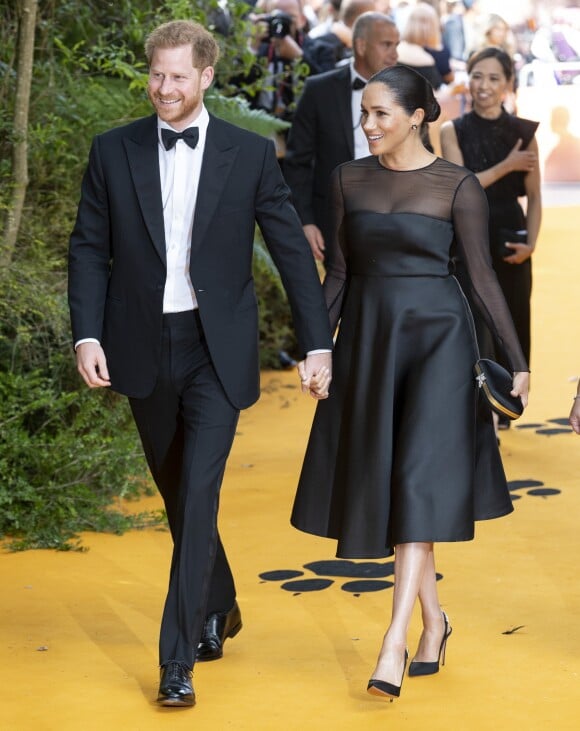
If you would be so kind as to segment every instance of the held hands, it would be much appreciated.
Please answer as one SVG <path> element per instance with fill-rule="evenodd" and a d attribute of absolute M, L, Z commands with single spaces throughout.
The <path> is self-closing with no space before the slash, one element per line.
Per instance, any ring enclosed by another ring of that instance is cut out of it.
<path fill-rule="evenodd" d="M 106 358 L 103 350 L 100 344 L 93 342 L 88 342 L 79 344 L 76 350 L 77 369 L 85 382 L 90 388 L 109 387 L 111 384 L 107 367 Z"/>
<path fill-rule="evenodd" d="M 518 171 L 525 172 L 529 172 L 535 168 L 538 162 L 536 153 L 528 150 L 521 150 L 523 141 L 520 137 L 508 155 L 505 160 L 511 172 Z"/>
<path fill-rule="evenodd" d="M 522 372 L 515 372 L 513 376 L 513 388 L 511 392 L 511 396 L 518 397 L 519 395 L 524 408 L 526 408 L 528 401 L 529 384 L 530 378 L 530 373 L 526 371 Z"/>
<path fill-rule="evenodd" d="M 329 388 L 332 377 L 332 355 L 329 351 L 328 353 L 323 353 L 308 355 L 305 360 L 300 362 L 297 367 L 299 376 L 301 380 L 301 389 L 304 394 L 310 394 L 314 399 L 319 400 L 328 398 L 329 392 Z"/>

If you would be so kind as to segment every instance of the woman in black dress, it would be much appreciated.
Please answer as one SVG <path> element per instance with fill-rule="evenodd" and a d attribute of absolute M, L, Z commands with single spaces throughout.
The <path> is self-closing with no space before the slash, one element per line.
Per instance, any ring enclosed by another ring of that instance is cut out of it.
<path fill-rule="evenodd" d="M 530 303 L 532 283 L 532 265 L 531 258 L 535 248 L 541 221 L 541 197 L 537 142 L 535 138 L 537 123 L 507 113 L 502 104 L 504 97 L 512 89 L 513 65 L 510 56 L 498 47 L 488 47 L 473 55 L 468 62 L 469 84 L 473 110 L 459 118 L 443 124 L 441 128 L 441 144 L 443 157 L 474 172 L 485 190 L 490 208 L 489 233 L 492 262 L 512 316 L 524 355 L 528 363 L 530 359 Z M 482 351 L 489 350 L 489 340 L 480 322 L 477 322 Z M 527 230 L 527 243 L 517 241 L 515 235 L 509 238 L 509 233 Z M 527 211 L 525 215 L 519 201 L 521 197 L 527 197 Z M 504 360 L 503 353 L 497 352 L 498 360 Z"/>
<path fill-rule="evenodd" d="M 428 152 L 421 142 L 421 127 L 436 119 L 440 110 L 428 81 L 407 66 L 395 66 L 373 76 L 362 94 L 362 122 L 372 156 L 341 165 L 333 174 L 332 189 L 335 234 L 328 243 L 328 264 L 324 288 L 333 329 L 341 320 L 334 355 L 333 380 L 329 398 L 318 404 L 293 510 L 292 524 L 303 531 L 337 539 L 339 558 L 377 558 L 395 554 L 395 582 L 392 616 L 369 687 L 371 693 L 398 697 L 407 657 L 407 631 L 416 597 L 421 603 L 424 628 L 409 674 L 426 675 L 436 672 L 451 629 L 438 600 L 433 546 L 434 542 L 472 540 L 475 520 L 492 518 L 510 513 L 512 506 L 488 410 L 476 419 L 478 397 L 473 372 L 476 350 L 471 314 L 462 291 L 450 268 L 455 246 L 466 261 L 486 323 L 508 352 L 514 373 L 513 392 L 527 404 L 528 372 L 505 301 L 491 266 L 487 234 L 487 202 L 475 175 Z"/>

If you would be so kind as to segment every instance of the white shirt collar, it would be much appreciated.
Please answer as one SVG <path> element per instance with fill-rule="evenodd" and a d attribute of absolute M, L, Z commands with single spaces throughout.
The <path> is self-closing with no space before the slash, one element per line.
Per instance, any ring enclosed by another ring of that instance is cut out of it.
<path fill-rule="evenodd" d="M 368 79 L 366 79 L 354 69 L 354 59 L 350 59 L 350 66 L 351 86 L 355 79 L 360 78 L 364 83 L 368 83 Z"/>

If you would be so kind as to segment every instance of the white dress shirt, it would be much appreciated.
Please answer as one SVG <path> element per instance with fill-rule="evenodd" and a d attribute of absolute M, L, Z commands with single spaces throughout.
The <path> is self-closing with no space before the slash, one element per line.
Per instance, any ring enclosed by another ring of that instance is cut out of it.
<path fill-rule="evenodd" d="M 358 159 L 363 157 L 367 157 L 370 155 L 367 139 L 360 123 L 361 117 L 361 106 L 362 96 L 364 89 L 355 90 L 351 88 L 351 105 L 352 123 L 354 135 L 354 159 Z M 355 71 L 353 61 L 350 62 L 351 81 L 351 85 L 357 77 L 366 83 L 368 79 L 365 79 Z"/>
<path fill-rule="evenodd" d="M 199 140 L 195 149 L 190 148 L 184 140 L 178 140 L 172 149 L 166 151 L 161 138 L 161 128 L 172 129 L 170 125 L 160 119 L 158 121 L 158 149 L 165 237 L 167 270 L 163 304 L 163 313 L 180 312 L 197 308 L 197 300 L 190 276 L 191 239 L 203 154 L 209 120 L 209 115 L 204 105 L 199 116 L 191 126 L 197 126 L 199 130 Z"/>
<path fill-rule="evenodd" d="M 186 311 L 197 308 L 197 301 L 189 273 L 192 228 L 209 117 L 204 105 L 200 114 L 191 126 L 197 126 L 199 130 L 199 140 L 195 149 L 190 148 L 183 140 L 178 140 L 172 150 L 166 150 L 161 137 L 161 128 L 173 129 L 170 125 L 158 118 L 158 150 L 164 224 L 167 268 L 163 305 L 163 313 Z M 75 342 L 75 348 L 85 342 L 100 342 L 94 338 L 85 338 Z"/>

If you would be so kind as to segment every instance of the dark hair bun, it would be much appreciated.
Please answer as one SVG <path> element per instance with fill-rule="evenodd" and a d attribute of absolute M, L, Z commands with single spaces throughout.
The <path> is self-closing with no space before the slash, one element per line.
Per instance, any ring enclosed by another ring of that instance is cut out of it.
<path fill-rule="evenodd" d="M 424 109 L 425 111 L 425 121 L 428 123 L 436 121 L 439 117 L 441 112 L 441 108 L 431 89 L 431 95 L 432 97 L 429 102 Z"/>
<path fill-rule="evenodd" d="M 424 123 L 428 123 L 437 120 L 441 111 L 440 106 L 435 97 L 432 85 L 414 68 L 401 64 L 396 65 L 382 70 L 370 78 L 369 82 L 379 82 L 384 84 L 390 89 L 398 103 L 404 108 L 408 115 L 412 115 L 415 110 L 419 108 L 423 109 L 425 113 Z"/>

